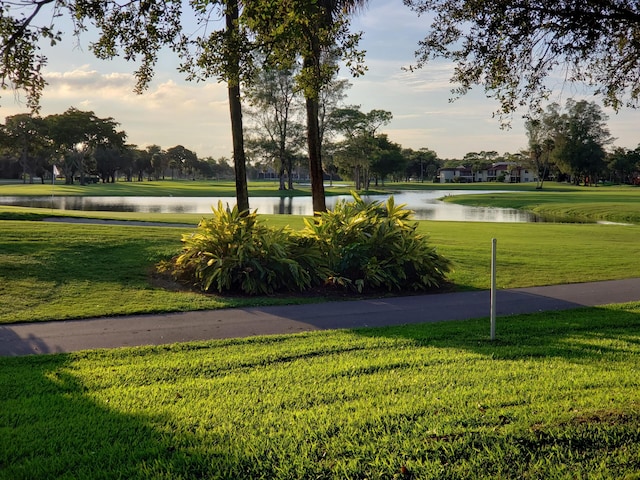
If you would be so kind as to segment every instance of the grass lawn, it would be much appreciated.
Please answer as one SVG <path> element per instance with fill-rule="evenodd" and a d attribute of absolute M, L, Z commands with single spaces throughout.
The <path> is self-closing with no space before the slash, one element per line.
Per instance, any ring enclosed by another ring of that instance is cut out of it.
<path fill-rule="evenodd" d="M 98 479 L 303 479 L 492 479 L 539 478 L 570 479 L 640 479 L 640 303 L 503 318 L 499 319 L 497 342 L 488 341 L 488 320 L 319 333 L 15 358 L 0 358 L 0 479 L 15 480 L 41 478 Z"/>
<path fill-rule="evenodd" d="M 52 478 L 87 479 L 258 479 L 341 478 L 376 479 L 561 478 L 640 479 L 640 304 L 632 304 L 499 318 L 496 343 L 488 340 L 488 319 L 376 329 L 328 332 L 0 359 L 0 480 Z M 0 321 L 0 323 L 320 300 L 279 297 L 237 298 L 163 290 L 149 282 L 153 264 L 176 253 L 187 227 L 147 227 L 64 224 L 33 221 L 49 214 L 39 209 L 0 208 Z M 553 224 L 496 224 L 419 221 L 419 227 L 454 265 L 451 281 L 461 289 L 488 288 L 491 238 L 498 238 L 498 284 L 500 288 L 635 277 L 640 270 L 639 225 Z M 302 217 L 264 216 L 271 225 L 302 228 Z M 152 219 L 196 225 L 200 215 L 161 215 Z M 151 220 L 150 215 L 104 213 L 106 218 Z"/>
<path fill-rule="evenodd" d="M 58 179 L 55 186 L 44 184 L 0 183 L 0 196 L 51 196 L 53 191 L 57 196 L 154 196 L 217 197 L 235 197 L 235 181 L 203 181 L 173 180 L 157 181 L 102 183 L 86 185 L 66 185 Z M 311 196 L 310 185 L 294 184 L 294 190 L 280 191 L 278 181 L 269 180 L 267 181 L 250 181 L 248 187 L 250 196 L 258 197 L 263 196 L 283 197 L 298 196 Z M 325 186 L 326 195 L 349 194 L 352 187 L 340 185 L 334 186 Z"/>
<path fill-rule="evenodd" d="M 591 221 L 602 220 L 616 222 L 640 224 L 640 188 L 631 186 L 611 187 L 569 187 L 552 184 L 542 190 L 516 191 L 507 193 L 447 197 L 445 201 L 466 205 L 525 209 L 546 218 L 571 219 L 579 221 Z"/>
<path fill-rule="evenodd" d="M 154 264 L 175 254 L 181 247 L 180 237 L 191 228 L 64 224 L 44 222 L 0 220 L 0 323 L 52 320 L 110 315 L 219 308 L 233 306 L 322 301 L 318 298 L 276 296 L 255 298 L 208 295 L 164 290 L 151 284 L 150 275 Z M 640 269 L 638 238 L 640 226 L 576 224 L 499 224 L 419 221 L 419 231 L 426 232 L 442 254 L 453 261 L 454 270 L 449 279 L 460 289 L 485 289 L 489 287 L 491 238 L 498 238 L 498 288 L 506 288 L 627 278 L 637 276 Z M 274 226 L 303 227 L 303 217 L 274 215 L 263 217 Z"/>

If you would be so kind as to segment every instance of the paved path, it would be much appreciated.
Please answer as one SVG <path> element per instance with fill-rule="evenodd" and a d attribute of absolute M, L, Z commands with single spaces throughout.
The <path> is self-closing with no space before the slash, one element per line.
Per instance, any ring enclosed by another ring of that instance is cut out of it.
<path fill-rule="evenodd" d="M 228 309 L 166 314 L 100 318 L 82 320 L 5 325 L 0 327 L 0 356 L 10 356 L 75 351 L 88 349 L 175 343 L 189 341 L 293 333 L 313 330 L 383 326 L 489 317 L 490 295 L 488 291 L 465 292 L 323 303 L 319 304 Z M 497 315 L 502 316 L 636 301 L 640 301 L 640 278 L 626 280 L 502 290 L 497 293 Z"/>

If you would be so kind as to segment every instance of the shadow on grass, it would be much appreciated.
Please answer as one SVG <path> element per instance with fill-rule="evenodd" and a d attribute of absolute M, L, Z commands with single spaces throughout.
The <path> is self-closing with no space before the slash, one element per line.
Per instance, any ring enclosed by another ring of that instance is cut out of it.
<path fill-rule="evenodd" d="M 249 462 L 227 446 L 225 440 L 208 433 L 209 444 L 200 446 L 194 432 L 173 431 L 169 428 L 173 423 L 162 416 L 134 413 L 138 410 L 148 410 L 148 398 L 128 399 L 125 405 L 113 406 L 91 398 L 86 392 L 91 389 L 73 374 L 75 357 L 63 354 L 15 359 L 0 359 L 0 479 L 69 478 L 77 479 L 136 478 L 210 478 L 215 475 L 224 478 L 248 478 L 244 471 L 250 468 Z"/>
<path fill-rule="evenodd" d="M 612 307 L 595 307 L 502 317 L 496 318 L 496 340 L 490 340 L 490 318 L 469 320 L 462 322 L 445 322 L 433 324 L 420 324 L 370 329 L 365 328 L 353 330 L 360 335 L 371 337 L 407 338 L 419 345 L 465 350 L 499 359 L 537 358 L 559 357 L 573 361 L 593 360 L 609 354 L 614 358 L 617 353 L 630 353 L 613 344 L 617 341 L 633 344 L 640 344 L 640 305 L 636 303 Z"/>
<path fill-rule="evenodd" d="M 180 233 L 159 228 L 137 227 L 134 235 L 128 230 L 112 229 L 108 226 L 96 225 L 48 225 L 41 230 L 27 233 L 27 239 L 23 238 L 23 228 L 14 228 L 0 244 L 0 250 L 12 261 L 0 267 L 0 278 L 4 277 L 16 281 L 20 280 L 63 283 L 70 281 L 78 282 L 83 281 L 95 282 L 108 281 L 130 284 L 132 280 L 142 283 L 146 286 L 146 271 L 149 265 L 160 259 L 160 255 L 169 255 L 180 248 Z"/>

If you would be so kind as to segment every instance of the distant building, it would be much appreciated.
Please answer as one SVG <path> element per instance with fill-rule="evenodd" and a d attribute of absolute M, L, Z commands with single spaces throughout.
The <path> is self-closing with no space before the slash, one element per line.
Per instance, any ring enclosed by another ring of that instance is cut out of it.
<path fill-rule="evenodd" d="M 469 168 L 464 166 L 458 166 L 460 167 L 446 168 L 442 168 L 438 170 L 439 183 L 470 183 L 474 181 L 473 171 Z"/>
<path fill-rule="evenodd" d="M 526 183 L 538 181 L 534 170 L 523 167 L 515 163 L 507 162 L 495 162 L 488 168 L 475 172 L 469 167 L 462 166 L 447 168 L 441 168 L 438 172 L 439 183 L 462 183 L 485 182 Z"/>

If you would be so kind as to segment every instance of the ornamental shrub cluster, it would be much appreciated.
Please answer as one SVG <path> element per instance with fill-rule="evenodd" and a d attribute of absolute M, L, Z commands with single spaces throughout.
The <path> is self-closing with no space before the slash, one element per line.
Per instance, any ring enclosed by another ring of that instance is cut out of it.
<path fill-rule="evenodd" d="M 382 289 L 391 291 L 424 290 L 442 286 L 450 269 L 450 262 L 438 254 L 435 248 L 429 245 L 427 236 L 417 233 L 417 223 L 411 221 L 412 211 L 396 206 L 392 196 L 384 205 L 380 202 L 367 203 L 353 192 L 353 201 L 339 201 L 334 209 L 311 219 L 305 219 L 305 228 L 299 232 L 288 228 L 272 228 L 261 223 L 256 213 L 244 212 L 223 207 L 221 202 L 213 209 L 214 217 L 201 220 L 195 232 L 182 236 L 183 251 L 171 261 L 170 268 L 175 278 L 211 292 L 240 292 L 251 295 L 290 291 L 303 291 L 320 285 L 331 285 L 360 292 Z"/>

